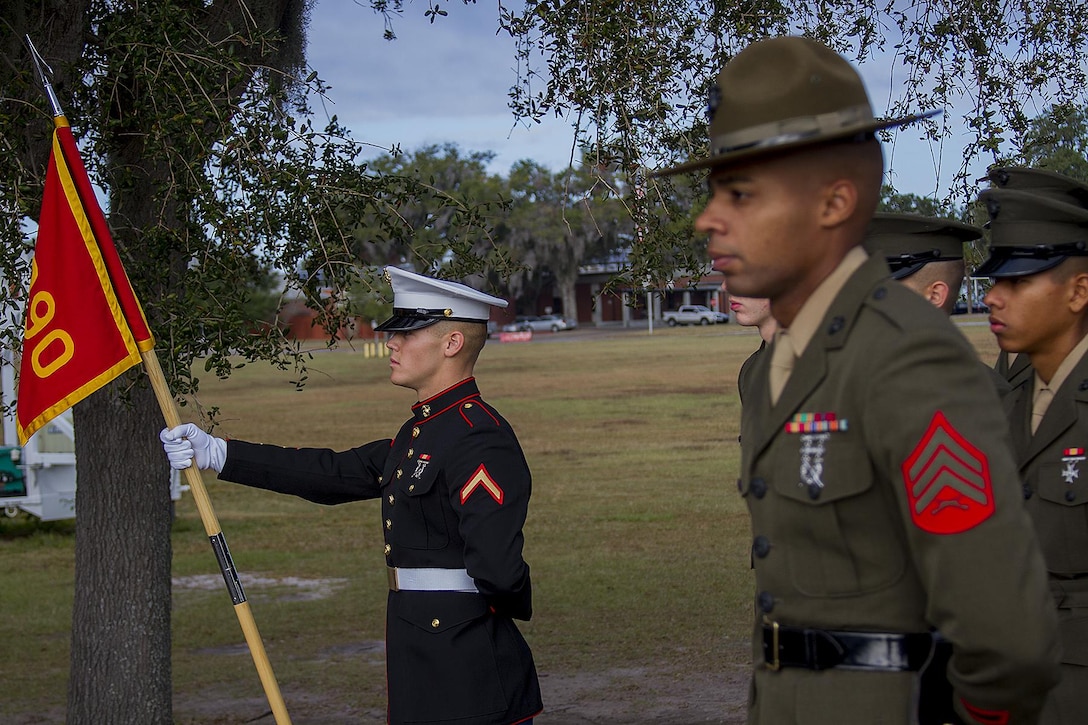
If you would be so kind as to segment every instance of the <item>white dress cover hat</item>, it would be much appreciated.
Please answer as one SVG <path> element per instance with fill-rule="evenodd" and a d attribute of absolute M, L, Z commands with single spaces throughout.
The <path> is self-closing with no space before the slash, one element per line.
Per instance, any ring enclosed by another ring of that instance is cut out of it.
<path fill-rule="evenodd" d="M 442 320 L 474 322 L 485 324 L 489 319 L 491 306 L 503 308 L 508 306 L 508 301 L 484 293 L 462 284 L 424 276 L 388 265 L 383 272 L 392 286 L 394 294 L 394 309 L 391 317 L 376 327 L 375 331 L 405 331 L 423 328 Z"/>

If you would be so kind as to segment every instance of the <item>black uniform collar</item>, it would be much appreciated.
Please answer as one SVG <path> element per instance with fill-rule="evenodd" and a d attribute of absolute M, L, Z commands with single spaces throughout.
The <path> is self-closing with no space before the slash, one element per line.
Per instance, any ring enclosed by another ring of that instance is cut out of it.
<path fill-rule="evenodd" d="M 446 411 L 457 407 L 463 402 L 469 399 L 478 398 L 480 394 L 474 377 L 470 377 L 426 400 L 418 402 L 411 407 L 416 421 L 420 422 L 434 418 Z"/>

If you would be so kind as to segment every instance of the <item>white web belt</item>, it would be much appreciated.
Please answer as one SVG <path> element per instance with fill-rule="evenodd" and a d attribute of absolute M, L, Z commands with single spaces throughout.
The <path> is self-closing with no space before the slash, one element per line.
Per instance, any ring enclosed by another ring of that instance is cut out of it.
<path fill-rule="evenodd" d="M 478 592 L 475 582 L 468 574 L 466 569 L 425 568 L 408 568 L 388 567 L 389 587 L 391 591 L 433 591 Z"/>

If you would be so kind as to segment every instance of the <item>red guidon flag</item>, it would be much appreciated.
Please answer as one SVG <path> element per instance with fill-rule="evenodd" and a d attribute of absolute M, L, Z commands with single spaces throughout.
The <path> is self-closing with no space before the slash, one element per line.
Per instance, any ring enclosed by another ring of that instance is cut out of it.
<path fill-rule="evenodd" d="M 47 172 L 28 297 L 17 404 L 17 431 L 21 443 L 59 414 L 99 389 L 129 368 L 141 362 L 141 353 L 155 346 L 145 318 L 113 244 L 104 215 L 98 205 L 66 119 L 58 115 Z"/>

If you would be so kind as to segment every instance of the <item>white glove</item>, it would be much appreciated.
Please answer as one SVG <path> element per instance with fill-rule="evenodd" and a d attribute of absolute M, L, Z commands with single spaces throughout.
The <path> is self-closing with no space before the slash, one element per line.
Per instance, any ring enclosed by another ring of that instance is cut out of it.
<path fill-rule="evenodd" d="M 213 469 L 217 472 L 221 472 L 225 463 L 227 448 L 226 440 L 207 434 L 194 424 L 188 423 L 169 429 L 164 428 L 159 435 L 171 467 L 180 470 L 187 469 L 195 458 L 198 469 Z"/>

